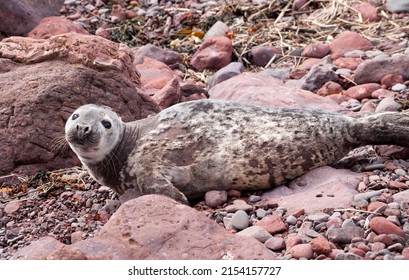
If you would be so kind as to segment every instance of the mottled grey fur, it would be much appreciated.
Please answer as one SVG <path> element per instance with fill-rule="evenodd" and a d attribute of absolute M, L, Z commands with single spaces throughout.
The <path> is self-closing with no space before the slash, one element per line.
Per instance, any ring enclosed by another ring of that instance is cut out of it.
<path fill-rule="evenodd" d="M 92 105 L 81 106 L 76 112 L 80 116 L 75 120 L 68 120 L 66 127 L 67 140 L 81 158 L 81 152 L 71 136 L 77 133 L 77 125 L 104 128 L 98 123 L 106 116 L 115 123 L 110 129 L 120 136 L 112 143 L 94 146 L 93 151 L 103 156 L 104 160 L 82 161 L 97 181 L 110 187 L 120 195 L 128 194 L 127 198 L 147 194 L 157 193 L 166 195 L 181 201 L 201 197 L 206 191 L 235 189 L 242 190 L 259 190 L 268 189 L 295 178 L 314 168 L 335 163 L 356 147 L 369 144 L 394 144 L 404 146 L 409 146 L 409 138 L 405 132 L 409 124 L 409 115 L 402 113 L 385 113 L 356 118 L 319 110 L 297 109 L 275 109 L 223 101 L 207 100 L 182 103 L 166 109 L 154 116 L 125 124 L 109 109 Z M 97 139 L 106 137 L 103 131 L 96 131 Z M 90 123 L 90 116 L 95 115 L 95 121 Z M 83 120 L 83 115 L 88 115 L 87 119 Z"/>

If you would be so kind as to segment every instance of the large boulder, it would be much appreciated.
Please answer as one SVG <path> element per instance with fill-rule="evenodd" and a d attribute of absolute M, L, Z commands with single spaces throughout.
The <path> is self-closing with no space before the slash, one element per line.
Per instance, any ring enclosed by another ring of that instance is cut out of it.
<path fill-rule="evenodd" d="M 160 110 L 156 104 L 141 93 L 139 75 L 132 63 L 133 59 L 128 47 L 107 40 L 97 36 L 85 35 L 74 33 L 66 33 L 46 40 L 17 37 L 6 38 L 0 44 L 0 144 L 0 175 L 15 173 L 31 174 L 38 171 L 67 167 L 79 162 L 73 153 L 63 151 L 62 147 L 65 121 L 76 108 L 88 102 L 110 106 L 126 121 L 143 118 Z"/>
<path fill-rule="evenodd" d="M 48 237 L 39 240 L 20 250 L 14 255 L 12 259 L 274 259 L 274 254 L 261 243 L 254 238 L 241 236 L 230 233 L 201 213 L 186 205 L 182 205 L 167 197 L 159 195 L 147 195 L 125 202 L 115 213 L 95 237 L 77 242 L 71 245 L 64 245 Z"/>
<path fill-rule="evenodd" d="M 52 0 L 54 1 L 46 0 L 4 0 L 0 2 L 0 39 L 3 37 L 15 35 L 23 35 L 33 29 L 43 17 L 59 15 L 63 4 L 65 0 Z"/>
<path fill-rule="evenodd" d="M 330 99 L 326 97 L 319 96 L 309 91 L 300 89 L 290 85 L 285 84 L 281 81 L 275 78 L 253 73 L 245 72 L 235 76 L 216 85 L 209 90 L 210 99 L 232 100 L 249 104 L 272 107 L 305 108 L 316 108 L 331 111 L 342 111 L 343 108 Z"/>

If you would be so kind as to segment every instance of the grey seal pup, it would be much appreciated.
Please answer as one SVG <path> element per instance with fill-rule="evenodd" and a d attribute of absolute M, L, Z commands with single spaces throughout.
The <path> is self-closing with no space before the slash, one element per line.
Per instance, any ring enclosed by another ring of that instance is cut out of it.
<path fill-rule="evenodd" d="M 111 188 L 118 193 L 122 201 L 145 194 L 162 194 L 183 202 L 201 197 L 206 191 L 235 189 L 240 190 L 263 190 L 280 185 L 305 173 L 310 170 L 321 166 L 334 164 L 353 149 L 362 145 L 377 144 L 391 144 L 409 147 L 409 137 L 406 131 L 409 125 L 409 115 L 404 113 L 382 113 L 359 117 L 353 117 L 319 110 L 303 109 L 280 109 L 246 105 L 241 103 L 211 100 L 203 100 L 177 104 L 145 119 L 124 123 L 117 114 L 107 107 L 92 105 L 84 105 L 77 109 L 67 121 L 65 127 L 66 139 L 83 164 L 98 182 Z"/>

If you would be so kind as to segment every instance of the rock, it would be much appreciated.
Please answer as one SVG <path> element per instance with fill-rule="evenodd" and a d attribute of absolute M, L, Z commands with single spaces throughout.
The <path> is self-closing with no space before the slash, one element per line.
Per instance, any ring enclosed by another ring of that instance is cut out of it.
<path fill-rule="evenodd" d="M 358 200 L 362 199 L 365 200 L 369 200 L 373 197 L 377 196 L 383 193 L 384 191 L 384 189 L 380 189 L 382 190 L 371 191 L 367 191 L 363 193 L 356 194 L 354 197 L 354 200 Z M 378 179 L 376 180 L 372 180 L 375 181 L 380 180 Z"/>
<path fill-rule="evenodd" d="M 225 191 L 210 191 L 205 194 L 205 203 L 210 207 L 216 207 L 224 204 L 227 200 L 227 192 Z"/>
<path fill-rule="evenodd" d="M 231 62 L 231 63 L 224 67 L 219 70 L 209 78 L 208 83 L 208 87 L 211 88 L 217 84 L 222 82 L 228 79 L 238 75 L 244 71 L 245 69 L 242 63 L 238 62 Z"/>
<path fill-rule="evenodd" d="M 69 167 L 80 164 L 74 153 L 61 150 L 57 144 L 63 135 L 65 122 L 75 108 L 88 103 L 96 103 L 109 106 L 127 121 L 143 118 L 160 110 L 157 105 L 143 96 L 140 87 L 139 75 L 133 66 L 131 53 L 127 47 L 96 36 L 73 33 L 68 33 L 51 37 L 46 40 L 18 37 L 7 38 L 0 42 L 0 74 L 0 96 L 1 102 L 0 129 L 0 175 L 13 173 L 29 175 L 39 171 Z M 53 122 L 45 122 L 52 114 Z"/>
<path fill-rule="evenodd" d="M 4 208 L 4 212 L 9 215 L 10 215 L 19 210 L 21 205 L 21 202 L 18 200 L 14 200 L 12 201 L 7 203 Z"/>
<path fill-rule="evenodd" d="M 257 195 L 251 195 L 248 200 L 248 202 L 253 203 L 259 202 L 261 199 L 261 197 Z"/>
<path fill-rule="evenodd" d="M 379 208 L 384 206 L 385 208 L 387 205 L 387 204 L 382 202 L 376 201 L 374 202 L 372 202 L 368 205 L 367 210 L 371 212 L 373 212 Z"/>
<path fill-rule="evenodd" d="M 376 242 L 380 243 L 379 242 L 384 244 L 385 246 L 389 246 L 393 244 L 394 242 L 393 240 L 389 235 L 385 234 L 380 234 L 376 236 L 375 236 L 373 240 L 375 244 Z"/>
<path fill-rule="evenodd" d="M 352 70 L 354 70 L 361 64 L 363 60 L 359 57 L 340 57 L 332 63 L 340 68 Z"/>
<path fill-rule="evenodd" d="M 261 219 L 265 217 L 267 215 L 267 211 L 261 208 L 259 208 L 258 210 L 257 208 L 256 214 L 257 218 Z"/>
<path fill-rule="evenodd" d="M 234 228 L 238 230 L 242 230 L 248 227 L 249 223 L 249 217 L 246 212 L 242 210 L 238 210 L 238 211 L 234 213 L 231 219 L 231 224 Z"/>
<path fill-rule="evenodd" d="M 345 54 L 346 52 L 354 50 L 362 50 L 364 51 L 372 49 L 372 45 L 371 42 L 358 33 L 350 31 L 344 31 L 335 38 L 329 45 L 331 55 L 333 59 L 335 59 Z"/>
<path fill-rule="evenodd" d="M 126 17 L 126 11 L 122 6 L 118 4 L 114 4 L 113 6 L 112 4 L 111 17 L 115 17 L 116 21 L 121 21 L 125 19 Z"/>
<path fill-rule="evenodd" d="M 266 69 L 258 73 L 261 75 L 263 75 L 271 77 L 278 79 L 282 81 L 286 80 L 290 73 L 290 70 L 288 69 Z"/>
<path fill-rule="evenodd" d="M 391 97 L 385 97 L 387 98 L 383 98 L 376 108 L 375 112 L 385 112 L 389 111 L 393 112 L 394 111 L 400 111 L 398 110 L 402 109 L 402 105 L 398 103 Z"/>
<path fill-rule="evenodd" d="M 336 255 L 335 259 L 338 260 L 360 260 L 361 258 L 360 256 L 353 253 L 340 253 Z"/>
<path fill-rule="evenodd" d="M 364 230 L 360 227 L 344 227 L 342 228 L 331 228 L 327 230 L 327 236 L 329 241 L 336 243 L 346 244 L 351 243 L 351 240 L 356 237 L 364 237 Z"/>
<path fill-rule="evenodd" d="M 394 200 L 394 201 L 402 203 L 400 202 L 408 202 L 409 200 L 409 190 L 404 190 L 406 191 L 402 191 L 397 193 L 392 196 Z"/>
<path fill-rule="evenodd" d="M 402 158 L 405 159 L 409 156 L 409 148 L 391 145 L 382 145 L 378 146 L 375 146 L 375 150 L 378 156 L 383 157 L 388 157 L 398 159 Z"/>
<path fill-rule="evenodd" d="M 367 98 L 371 98 L 371 94 L 376 90 L 380 89 L 381 87 L 379 84 L 375 83 L 369 83 L 367 84 L 363 84 L 355 86 L 352 87 L 347 90 L 344 94 L 350 97 L 355 99 L 360 100 Z"/>
<path fill-rule="evenodd" d="M 297 218 L 294 216 L 293 215 L 289 215 L 286 219 L 286 222 L 291 225 L 295 225 L 297 222 Z"/>
<path fill-rule="evenodd" d="M 281 49 L 278 48 L 273 46 L 256 46 L 251 49 L 249 53 L 249 58 L 251 63 L 257 66 L 261 66 L 262 67 L 266 66 L 271 59 L 275 60 L 280 56 L 282 55 Z"/>
<path fill-rule="evenodd" d="M 329 255 L 329 254 L 331 251 L 331 246 L 328 240 L 325 238 L 321 236 L 312 239 L 310 243 L 313 251 L 314 252 L 318 255 L 322 255 L 321 254 L 325 255 Z"/>
<path fill-rule="evenodd" d="M 316 214 L 311 214 L 307 216 L 307 219 L 314 222 L 318 223 L 327 222 L 329 218 L 331 216 L 325 213 L 314 213 Z"/>
<path fill-rule="evenodd" d="M 257 226 L 251 226 L 237 233 L 236 235 L 241 236 L 253 237 L 262 243 L 266 242 L 268 239 L 272 238 L 272 235 L 266 231 L 266 230 L 261 227 Z"/>
<path fill-rule="evenodd" d="M 174 51 L 170 50 L 165 50 L 159 47 L 155 46 L 151 44 L 148 44 L 143 46 L 135 48 L 131 48 L 132 53 L 133 52 L 135 59 L 134 58 L 134 63 L 138 64 L 142 63 L 144 57 L 148 57 L 157 60 L 166 64 L 169 66 L 173 65 L 182 64 L 183 64 L 183 57 L 178 53 Z"/>
<path fill-rule="evenodd" d="M 365 258 L 366 254 L 365 251 L 362 250 L 358 248 L 350 248 L 348 252 L 349 253 L 351 253 L 357 255 L 362 258 Z"/>
<path fill-rule="evenodd" d="M 332 81 L 327 81 L 317 92 L 317 94 L 321 96 L 326 96 L 334 94 L 339 94 L 343 92 L 342 86 L 337 83 Z"/>
<path fill-rule="evenodd" d="M 402 251 L 402 254 L 406 260 L 409 260 L 409 247 L 405 247 Z"/>
<path fill-rule="evenodd" d="M 375 233 L 380 234 L 395 234 L 401 237 L 405 236 L 404 232 L 401 228 L 390 221 L 382 217 L 375 217 L 370 221 L 369 226 Z"/>
<path fill-rule="evenodd" d="M 39 0 L 35 1 L 29 0 L 9 0 L 5 1 L 0 1 L 0 19 L 1 17 L 0 33 L 7 36 L 16 35 L 24 35 L 35 27 L 42 18 L 49 16 L 56 16 L 60 14 L 60 10 L 64 1 L 65 0 L 57 0 L 53 1 L 45 0 Z"/>
<path fill-rule="evenodd" d="M 164 63 L 148 57 L 144 57 L 142 64 L 135 64 L 134 62 L 135 67 L 140 74 L 141 86 L 143 90 L 143 95 L 151 97 L 159 107 L 163 109 L 175 104 L 180 101 L 180 88 L 179 79 L 168 66 Z"/>
<path fill-rule="evenodd" d="M 41 20 L 35 28 L 30 31 L 27 35 L 28 37 L 36 39 L 47 39 L 52 36 L 66 33 L 70 32 L 74 32 L 82 34 L 89 34 L 81 25 L 77 23 L 62 17 L 55 16 L 53 17 L 47 17 Z"/>
<path fill-rule="evenodd" d="M 282 232 L 287 230 L 287 227 L 282 220 L 280 216 L 276 214 L 272 214 L 272 215 L 266 217 L 256 223 L 256 226 L 258 226 L 264 229 L 271 234 Z"/>
<path fill-rule="evenodd" d="M 384 247 L 386 247 L 384 243 L 379 242 L 375 242 L 373 243 L 371 248 L 372 252 L 378 252 L 384 249 L 386 248 Z"/>
<path fill-rule="evenodd" d="M 225 210 L 230 213 L 235 212 L 241 210 L 245 211 L 249 211 L 253 209 L 253 206 L 247 204 L 244 200 L 238 199 L 237 199 L 232 202 L 234 203 L 225 207 Z"/>
<path fill-rule="evenodd" d="M 230 39 L 223 36 L 209 38 L 204 41 L 199 48 L 192 57 L 191 62 L 192 67 L 199 71 L 203 71 L 205 69 L 219 69 L 227 65 L 231 62 L 232 52 L 232 43 Z"/>
<path fill-rule="evenodd" d="M 388 97 L 394 98 L 396 94 L 395 93 L 395 92 L 387 90 L 381 88 L 381 89 L 376 90 L 372 92 L 371 97 L 373 98 L 382 99 Z"/>
<path fill-rule="evenodd" d="M 403 84 L 398 83 L 398 84 L 393 85 L 391 89 L 392 91 L 399 92 L 403 91 L 407 89 L 407 86 Z"/>
<path fill-rule="evenodd" d="M 387 0 L 385 5 L 386 9 L 392 12 L 398 13 L 401 12 L 409 12 L 409 3 L 405 0 Z"/>
<path fill-rule="evenodd" d="M 360 64 L 356 70 L 354 80 L 357 84 L 372 83 L 380 83 L 383 77 L 390 74 L 397 75 L 401 75 L 405 81 L 409 79 L 409 68 L 407 68 L 409 61 L 409 55 L 398 54 L 391 57 L 385 57 L 369 59 Z"/>
<path fill-rule="evenodd" d="M 399 83 L 401 84 L 405 83 L 404 82 L 402 75 L 390 74 L 386 74 L 381 80 L 381 85 L 386 88 L 393 88 L 391 87 Z"/>
<path fill-rule="evenodd" d="M 358 10 L 361 15 L 364 22 L 377 22 L 381 19 L 379 15 L 377 13 L 377 8 L 372 5 L 371 3 L 365 2 L 363 3 L 357 4 L 353 6 L 356 10 Z"/>
<path fill-rule="evenodd" d="M 332 68 L 333 66 L 330 64 L 326 64 L 322 65 L 317 65 L 312 68 L 311 69 L 307 74 L 307 75 L 302 78 L 302 84 L 301 88 L 312 92 L 317 92 L 323 85 L 329 81 L 336 82 L 338 82 L 338 75 L 334 72 Z"/>
<path fill-rule="evenodd" d="M 286 248 L 286 245 L 284 239 L 279 237 L 272 237 L 268 239 L 264 244 L 266 247 L 274 251 L 280 251 Z"/>
<path fill-rule="evenodd" d="M 306 46 L 301 55 L 302 56 L 312 58 L 322 58 L 329 54 L 330 50 L 329 45 L 327 44 L 322 43 L 318 42 L 314 42 Z"/>
<path fill-rule="evenodd" d="M 283 82 L 273 78 L 253 73 L 246 72 L 222 82 L 210 89 L 209 94 L 211 99 L 228 100 L 242 102 L 248 104 L 258 105 L 270 107 L 313 108 L 319 108 L 331 111 L 341 111 L 343 109 L 333 101 L 304 90 L 299 89 L 285 84 Z"/>
<path fill-rule="evenodd" d="M 311 171 L 292 181 L 289 188 L 284 186 L 278 187 L 266 192 L 262 196 L 262 201 L 275 200 L 281 206 L 286 208 L 289 213 L 297 210 L 301 207 L 304 208 L 306 213 L 313 213 L 317 211 L 321 211 L 326 208 L 348 208 L 350 203 L 357 192 L 355 188 L 361 180 L 364 175 L 347 170 L 330 168 L 326 166 Z M 306 183 L 301 186 L 296 183 L 301 182 Z"/>
<path fill-rule="evenodd" d="M 78 242 L 84 239 L 81 237 L 83 236 L 83 232 L 81 231 L 75 231 L 77 232 L 73 232 L 71 235 L 71 244 L 77 243 Z"/>
<path fill-rule="evenodd" d="M 120 259 L 124 260 L 129 259 L 253 259 L 273 259 L 274 255 L 262 244 L 251 238 L 237 234 L 231 234 L 201 213 L 188 206 L 180 204 L 165 196 L 157 195 L 145 195 L 126 202 L 118 209 L 95 237 L 80 241 L 71 245 L 43 246 L 44 241 L 36 241 L 15 254 L 12 259 Z M 53 239 L 48 238 L 52 243 Z"/>
<path fill-rule="evenodd" d="M 287 251 L 294 246 L 298 244 L 302 244 L 303 241 L 300 236 L 299 237 L 297 233 L 290 233 L 290 234 L 286 236 L 284 240 L 285 240 Z"/>
<path fill-rule="evenodd" d="M 226 33 L 229 29 L 229 27 L 224 23 L 220 21 L 217 21 L 206 33 L 203 38 L 203 42 L 204 41 L 210 38 L 215 37 L 225 36 Z"/>
<path fill-rule="evenodd" d="M 289 251 L 289 252 L 292 256 L 293 257 L 298 259 L 300 258 L 311 259 L 313 255 L 313 250 L 311 244 L 300 244 L 293 246 Z"/>

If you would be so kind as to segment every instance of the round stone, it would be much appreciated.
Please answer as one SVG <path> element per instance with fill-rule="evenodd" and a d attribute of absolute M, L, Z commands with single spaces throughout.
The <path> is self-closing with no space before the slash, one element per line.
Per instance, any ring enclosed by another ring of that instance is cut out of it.
<path fill-rule="evenodd" d="M 231 225 L 236 229 L 241 230 L 247 228 L 249 224 L 249 218 L 248 214 L 244 211 L 242 210 L 238 210 L 238 211 L 234 213 L 231 219 Z"/>

